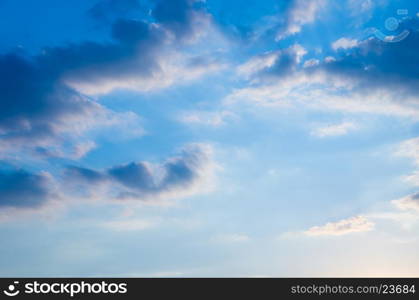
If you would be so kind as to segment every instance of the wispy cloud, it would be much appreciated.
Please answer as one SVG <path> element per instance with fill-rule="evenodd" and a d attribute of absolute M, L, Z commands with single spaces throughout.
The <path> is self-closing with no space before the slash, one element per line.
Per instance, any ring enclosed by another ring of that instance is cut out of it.
<path fill-rule="evenodd" d="M 392 203 L 399 209 L 404 210 L 408 210 L 412 211 L 419 212 L 419 193 L 416 193 L 402 198 L 401 199 L 393 200 Z"/>
<path fill-rule="evenodd" d="M 310 228 L 306 231 L 304 233 L 309 236 L 339 236 L 354 233 L 371 231 L 374 227 L 374 223 L 369 220 L 363 216 L 357 216 L 351 218 L 342 220 L 335 222 L 331 222 L 321 226 L 315 226 Z"/>
<path fill-rule="evenodd" d="M 248 235 L 244 234 L 220 234 L 211 238 L 211 241 L 218 243 L 241 243 L 245 242 L 250 241 L 250 237 Z"/>
<path fill-rule="evenodd" d="M 322 137 L 326 137 L 341 136 L 359 128 L 355 123 L 351 122 L 343 122 L 341 123 L 335 124 L 331 124 L 326 126 L 318 127 L 314 129 L 311 131 L 311 135 L 322 138 Z"/>
<path fill-rule="evenodd" d="M 184 123 L 191 124 L 204 125 L 214 127 L 219 127 L 224 125 L 230 121 L 237 119 L 239 117 L 234 113 L 227 110 L 222 110 L 220 111 L 211 112 L 205 111 L 191 111 L 182 113 L 178 120 Z"/>

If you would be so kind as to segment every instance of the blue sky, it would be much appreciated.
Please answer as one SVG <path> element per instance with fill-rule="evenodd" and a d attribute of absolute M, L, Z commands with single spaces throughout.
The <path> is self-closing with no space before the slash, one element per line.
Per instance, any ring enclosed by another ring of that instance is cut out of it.
<path fill-rule="evenodd" d="M 418 276 L 419 184 L 419 68 L 419 7 L 417 1 L 323 0 L 209 1 L 179 0 L 73 0 L 0 0 L 0 215 L 0 276 L 39 276 L 182 277 L 215 276 Z"/>

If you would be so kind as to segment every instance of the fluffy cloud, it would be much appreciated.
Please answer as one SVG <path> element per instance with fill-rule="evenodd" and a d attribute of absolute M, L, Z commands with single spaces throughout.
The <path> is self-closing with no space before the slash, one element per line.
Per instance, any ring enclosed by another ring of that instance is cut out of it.
<path fill-rule="evenodd" d="M 299 33 L 304 25 L 314 22 L 319 11 L 321 7 L 325 5 L 326 0 L 296 0 L 289 2 L 291 3 L 284 13 L 284 19 L 282 23 L 281 28 L 278 32 L 276 38 L 278 40 L 284 39 L 288 36 Z"/>
<path fill-rule="evenodd" d="M 211 112 L 203 111 L 191 111 L 182 113 L 179 119 L 181 122 L 189 124 L 198 124 L 210 126 L 215 127 L 219 127 L 225 124 L 229 120 L 233 120 L 237 118 L 237 115 L 227 110 L 220 111 Z"/>
<path fill-rule="evenodd" d="M 148 201 L 152 203 L 169 200 L 190 195 L 201 192 L 205 192 L 211 188 L 213 173 L 215 169 L 215 165 L 212 159 L 212 149 L 207 145 L 195 144 L 185 148 L 180 155 L 169 159 L 161 165 L 156 165 L 149 162 L 136 162 L 124 165 L 117 166 L 101 171 L 78 167 L 72 167 L 68 168 L 66 176 L 66 182 L 71 182 L 71 191 L 85 198 L 93 198 L 121 200 L 133 200 Z"/>
<path fill-rule="evenodd" d="M 353 48 L 357 46 L 358 46 L 358 41 L 354 39 L 342 38 L 341 38 L 336 41 L 332 43 L 332 49 L 334 49 L 336 51 L 340 49 L 344 49 L 344 50 Z"/>
<path fill-rule="evenodd" d="M 337 222 L 331 222 L 326 224 L 322 226 L 316 226 L 311 228 L 304 232 L 307 236 L 337 236 L 344 235 L 357 232 L 362 232 L 371 231 L 374 227 L 374 223 L 370 221 L 364 216 L 357 216 L 351 218 L 342 220 Z"/>
<path fill-rule="evenodd" d="M 0 152 L 3 156 L 5 152 L 14 151 L 19 147 L 40 147 L 48 145 L 67 134 L 77 134 L 96 126 L 100 123 L 105 124 L 115 117 L 112 113 L 98 104 L 81 95 L 71 88 L 62 83 L 55 75 L 47 72 L 42 64 L 35 63 L 16 55 L 0 55 L 0 138 Z"/>

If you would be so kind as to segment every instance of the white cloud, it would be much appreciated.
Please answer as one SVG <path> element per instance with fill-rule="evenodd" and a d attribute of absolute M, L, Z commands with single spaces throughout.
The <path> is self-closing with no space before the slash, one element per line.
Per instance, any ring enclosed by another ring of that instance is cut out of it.
<path fill-rule="evenodd" d="M 95 82 L 84 81 L 75 79 L 67 80 L 68 84 L 83 93 L 90 95 L 97 95 L 106 94 L 116 89 L 128 89 L 143 92 L 165 88 L 175 84 L 183 84 L 190 81 L 195 80 L 205 75 L 219 71 L 226 67 L 226 65 L 214 59 L 201 57 L 193 57 L 178 53 L 164 53 L 158 60 L 156 57 L 156 63 L 158 66 L 153 73 L 144 75 L 140 73 L 134 73 L 129 76 L 113 77 L 108 79 Z"/>
<path fill-rule="evenodd" d="M 284 28 L 277 33 L 276 40 L 281 40 L 289 36 L 300 32 L 303 26 L 310 23 L 313 23 L 316 19 L 317 14 L 321 7 L 325 5 L 326 1 L 324 0 L 294 0 L 292 6 L 285 16 L 287 20 Z"/>
<path fill-rule="evenodd" d="M 355 130 L 359 127 L 357 125 L 351 122 L 344 122 L 337 124 L 333 124 L 322 127 L 314 128 L 316 129 L 312 130 L 311 135 L 318 137 L 322 137 L 339 136 L 347 134 L 350 131 Z"/>
<path fill-rule="evenodd" d="M 419 138 L 413 138 L 403 142 L 399 145 L 397 150 L 395 153 L 396 156 L 405 157 L 412 159 L 417 169 L 418 167 L 419 169 Z M 415 186 L 419 186 L 419 170 L 415 170 L 413 173 L 402 177 L 405 181 Z"/>
<path fill-rule="evenodd" d="M 414 186 L 419 186 L 419 171 L 414 171 L 413 173 L 402 177 L 404 181 L 405 181 L 413 185 Z"/>
<path fill-rule="evenodd" d="M 281 52 L 277 51 L 273 51 L 275 52 L 269 52 L 261 55 L 255 56 L 250 59 L 246 62 L 238 67 L 237 69 L 237 73 L 242 76 L 247 77 L 256 73 L 262 70 L 273 66 L 277 60 Z"/>
<path fill-rule="evenodd" d="M 356 39 L 342 38 L 341 38 L 336 41 L 332 43 L 332 49 L 334 49 L 336 51 L 340 49 L 344 49 L 344 50 L 356 47 L 360 44 L 359 43 Z"/>
<path fill-rule="evenodd" d="M 317 59 L 310 59 L 306 61 L 305 61 L 303 65 L 303 67 L 307 68 L 308 67 L 313 67 L 319 65 L 320 61 Z"/>
<path fill-rule="evenodd" d="M 401 199 L 393 200 L 392 202 L 397 208 L 401 210 L 405 210 L 419 212 L 419 193 L 416 193 L 402 198 Z"/>
<path fill-rule="evenodd" d="M 325 62 L 326 63 L 330 63 L 336 61 L 336 58 L 332 56 L 327 56 L 327 58 L 326 56 L 324 60 Z"/>
<path fill-rule="evenodd" d="M 213 112 L 199 111 L 194 111 L 182 113 L 179 120 L 184 123 L 205 125 L 215 127 L 219 127 L 226 124 L 228 120 L 236 119 L 237 115 L 230 111 L 226 110 Z"/>
<path fill-rule="evenodd" d="M 337 236 L 344 235 L 357 232 L 364 232 L 371 231 L 374 227 L 374 223 L 369 220 L 363 216 L 357 216 L 351 218 L 342 220 L 337 222 L 331 222 L 326 224 L 322 226 L 315 226 L 311 228 L 304 232 L 307 236 Z"/>

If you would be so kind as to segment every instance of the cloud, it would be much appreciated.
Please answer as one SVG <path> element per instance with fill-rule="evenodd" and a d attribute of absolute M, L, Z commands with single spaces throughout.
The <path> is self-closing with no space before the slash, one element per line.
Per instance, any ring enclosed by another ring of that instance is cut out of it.
<path fill-rule="evenodd" d="M 303 233 L 309 236 L 337 236 L 349 234 L 351 233 L 371 231 L 374 227 L 374 223 L 370 221 L 364 216 L 357 216 L 351 218 L 342 220 L 337 222 L 331 222 L 326 224 L 322 226 L 316 226 L 312 227 Z"/>
<path fill-rule="evenodd" d="M 354 39 L 342 38 L 339 39 L 332 43 L 332 49 L 334 49 L 336 51 L 340 49 L 344 49 L 345 50 L 353 48 L 358 46 L 358 41 Z"/>
<path fill-rule="evenodd" d="M 312 23 L 316 20 L 316 17 L 321 7 L 325 5 L 326 1 L 324 0 L 293 0 L 286 10 L 283 16 L 284 20 L 280 30 L 277 33 L 276 40 L 281 40 L 289 36 L 300 32 L 303 26 L 307 24 Z"/>
<path fill-rule="evenodd" d="M 339 55 L 314 64 L 308 67 L 301 63 L 301 58 L 307 53 L 301 49 L 297 52 L 295 44 L 287 49 L 279 50 L 268 64 L 262 64 L 257 68 L 247 68 L 244 79 L 248 81 L 249 85 L 243 88 L 234 90 L 226 99 L 227 104 L 245 102 L 260 106 L 295 107 L 303 106 L 310 109 L 340 111 L 351 113 L 360 113 L 377 114 L 410 118 L 414 120 L 419 119 L 419 98 L 417 94 L 417 86 L 419 86 L 419 72 L 416 67 L 419 63 L 419 54 L 415 50 L 419 44 L 419 21 L 410 19 L 403 22 L 401 26 L 408 27 L 411 31 L 408 37 L 399 43 L 387 43 L 373 37 L 360 42 L 350 49 L 339 51 Z M 243 70 L 243 66 L 251 66 L 252 61 L 257 61 L 258 56 L 237 67 L 239 71 Z"/>
<path fill-rule="evenodd" d="M 149 202 L 153 203 L 187 196 L 207 191 L 212 188 L 212 179 L 215 168 L 215 164 L 212 160 L 212 150 L 210 146 L 201 144 L 194 144 L 183 149 L 181 155 L 167 160 L 163 164 L 157 165 L 147 162 L 134 162 L 129 164 L 116 166 L 102 171 L 72 166 L 68 168 L 66 174 L 66 182 L 72 183 L 70 193 L 80 194 L 85 198 L 92 198 L 120 200 L 136 200 Z"/>
<path fill-rule="evenodd" d="M 197 1 L 189 0 L 159 0 L 151 10 L 151 16 L 154 22 L 135 19 L 116 19 L 112 25 L 112 35 L 110 41 L 101 43 L 92 41 L 60 47 L 45 48 L 42 55 L 37 59 L 49 68 L 49 73 L 57 73 L 66 84 L 85 94 L 94 95 L 104 94 L 116 89 L 130 89 L 138 91 L 146 91 L 164 88 L 173 84 L 188 81 L 218 70 L 224 65 L 215 59 L 212 54 L 204 55 L 185 54 L 182 50 L 214 31 L 210 15 L 193 4 Z M 117 5 L 130 7 L 137 4 L 132 1 L 107 1 L 97 4 L 101 7 Z"/>
<path fill-rule="evenodd" d="M 233 120 L 237 118 L 237 115 L 227 110 L 220 111 L 211 112 L 203 111 L 191 111 L 182 113 L 179 119 L 181 122 L 189 124 L 198 124 L 210 126 L 215 127 L 219 127 L 225 125 L 228 120 Z"/>
<path fill-rule="evenodd" d="M 398 147 L 398 148 L 395 154 L 398 156 L 405 157 L 413 159 L 414 163 L 419 166 L 419 150 L 418 152 L 419 146 L 419 137 L 415 138 L 414 138 L 403 141 Z"/>
<path fill-rule="evenodd" d="M 152 227 L 156 225 L 156 222 L 148 220 L 137 219 L 133 219 L 131 220 L 127 220 L 111 221 L 100 224 L 100 226 L 106 229 L 122 232 L 120 231 L 140 231 L 151 228 Z"/>
<path fill-rule="evenodd" d="M 274 65 L 277 60 L 280 53 L 279 51 L 275 51 L 273 52 L 269 52 L 253 57 L 249 60 L 237 68 L 237 72 L 240 76 L 249 77 L 249 76 L 259 72 L 260 71 L 265 69 L 270 68 Z"/>
<path fill-rule="evenodd" d="M 88 42 L 64 47 L 46 48 L 39 60 L 50 68 L 49 73 L 59 73 L 66 84 L 85 94 L 93 95 L 107 93 L 116 89 L 131 89 L 141 91 L 164 88 L 176 82 L 190 80 L 212 71 L 218 70 L 220 64 L 216 60 L 204 57 L 189 55 L 184 55 L 172 49 L 183 46 L 171 30 L 179 30 L 179 24 L 173 28 L 167 28 L 134 20 L 118 20 L 113 24 L 112 31 L 113 42 L 105 43 Z M 198 28 L 204 30 L 204 25 L 200 26 L 189 24 L 183 24 L 189 28 L 188 32 L 193 36 L 192 28 Z M 186 38 L 186 33 L 182 33 L 182 38 Z"/>
<path fill-rule="evenodd" d="M 305 61 L 303 65 L 304 68 L 312 67 L 316 66 L 320 64 L 320 61 L 317 59 L 310 59 L 306 61 Z"/>
<path fill-rule="evenodd" d="M 285 78 L 290 74 L 294 73 L 297 69 L 297 65 L 301 63 L 302 59 L 308 52 L 300 44 L 295 44 L 287 48 L 273 52 L 264 53 L 264 54 L 253 57 L 243 64 L 239 65 L 236 70 L 238 75 L 250 80 L 253 83 L 259 83 L 278 81 L 278 79 Z"/>
<path fill-rule="evenodd" d="M 393 200 L 392 202 L 398 209 L 403 210 L 408 210 L 412 211 L 419 212 L 419 193 L 416 193 L 402 198 L 401 199 Z"/>
<path fill-rule="evenodd" d="M 250 241 L 250 237 L 248 235 L 244 234 L 220 234 L 211 238 L 212 243 L 213 242 L 220 243 L 241 243 Z"/>
<path fill-rule="evenodd" d="M 318 137 L 322 137 L 339 136 L 344 135 L 353 130 L 357 129 L 358 127 L 357 125 L 351 122 L 341 122 L 343 123 L 329 125 L 324 127 L 319 127 L 312 130 L 311 135 Z"/>
<path fill-rule="evenodd" d="M 358 43 L 357 47 L 352 47 L 349 53 L 333 62 L 319 66 L 319 70 L 340 78 L 350 80 L 355 84 L 357 89 L 366 93 L 370 90 L 374 91 L 378 89 L 389 91 L 395 90 L 401 99 L 411 96 L 416 94 L 416 90 L 419 80 L 418 78 L 419 72 L 415 66 L 419 63 L 419 54 L 414 50 L 419 44 L 419 24 L 413 21 L 409 22 L 405 21 L 402 25 L 413 28 L 409 36 L 403 41 L 396 43 L 387 43 L 375 38 L 370 38 L 364 41 Z"/>
<path fill-rule="evenodd" d="M 397 147 L 397 151 L 395 153 L 396 156 L 405 157 L 412 159 L 417 169 L 419 166 L 419 138 L 413 138 L 408 140 L 404 141 Z M 411 174 L 403 177 L 404 180 L 416 186 L 419 186 L 419 170 L 416 170 Z"/>
<path fill-rule="evenodd" d="M 176 82 L 184 82 L 218 70 L 224 65 L 210 55 L 184 54 L 181 50 L 194 41 L 207 30 L 211 22 L 210 17 L 201 9 L 195 7 L 194 1 L 186 0 L 167 1 L 163 0 L 157 2 L 152 13 L 155 22 L 127 19 L 112 20 L 111 37 L 105 42 L 89 41 L 45 48 L 39 54 L 27 57 L 14 53 L 0 55 L 0 158 L 16 158 L 18 152 L 32 155 L 36 157 L 63 157 L 78 159 L 94 148 L 94 143 L 84 136 L 91 131 L 107 127 L 128 129 L 138 135 L 142 134 L 139 117 L 131 112 L 115 112 L 96 102 L 91 96 L 110 92 L 115 89 L 132 89 L 140 91 L 147 91 L 166 87 Z M 88 13 L 99 18 L 110 10 L 127 11 L 138 7 L 138 1 L 109 1 L 100 1 Z"/>
<path fill-rule="evenodd" d="M 0 209 L 10 208 L 25 209 L 35 209 L 40 207 L 47 203 L 55 195 L 52 189 L 53 184 L 48 173 L 42 173 L 36 174 L 23 170 L 0 170 Z"/>

